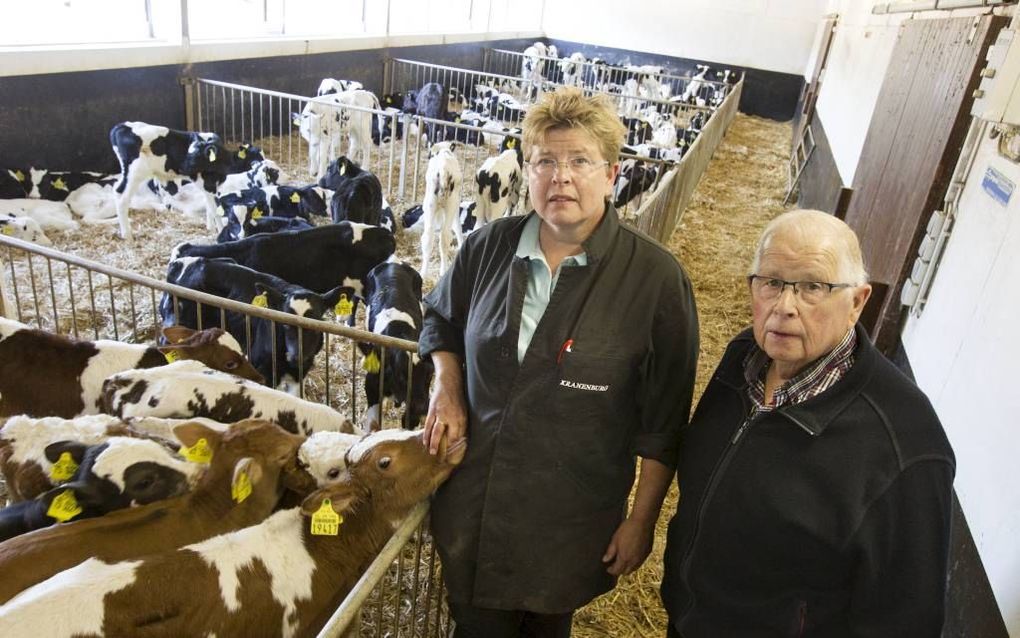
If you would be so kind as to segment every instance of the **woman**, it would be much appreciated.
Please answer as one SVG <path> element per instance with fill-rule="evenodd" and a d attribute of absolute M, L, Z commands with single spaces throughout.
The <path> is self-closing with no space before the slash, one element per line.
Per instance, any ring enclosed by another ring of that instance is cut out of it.
<path fill-rule="evenodd" d="M 434 454 L 445 432 L 454 440 L 467 435 L 469 447 L 462 465 L 435 497 L 432 520 L 458 637 L 569 636 L 573 611 L 614 586 L 616 576 L 636 570 L 650 552 L 659 510 L 674 470 L 679 430 L 689 416 L 698 347 L 697 318 L 690 283 L 674 257 L 648 237 L 621 225 L 610 200 L 625 129 L 606 97 L 587 97 L 577 88 L 562 88 L 531 108 L 523 124 L 523 141 L 533 213 L 497 220 L 469 236 L 451 268 L 428 296 L 419 352 L 435 361 L 436 377 L 426 421 L 426 438 Z M 629 516 L 625 512 L 635 473 L 635 455 L 643 458 L 638 490 Z"/>

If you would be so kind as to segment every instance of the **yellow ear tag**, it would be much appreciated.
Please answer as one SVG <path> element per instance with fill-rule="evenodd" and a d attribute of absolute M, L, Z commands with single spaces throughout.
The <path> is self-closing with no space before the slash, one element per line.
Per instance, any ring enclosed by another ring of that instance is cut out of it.
<path fill-rule="evenodd" d="M 347 295 L 341 295 L 337 303 L 334 308 L 334 311 L 337 316 L 349 316 L 353 311 L 353 302 L 348 299 Z"/>
<path fill-rule="evenodd" d="M 300 198 L 299 194 L 295 192 L 291 194 L 290 201 L 293 203 L 298 203 L 300 202 Z"/>
<path fill-rule="evenodd" d="M 343 521 L 343 517 L 332 509 L 330 499 L 323 499 L 319 509 L 311 516 L 311 535 L 320 535 L 337 536 L 339 532 L 339 526 Z"/>
<path fill-rule="evenodd" d="M 257 307 L 264 308 L 268 308 L 268 299 L 266 293 L 262 293 L 257 295 L 252 299 L 251 304 Z"/>
<path fill-rule="evenodd" d="M 66 185 L 62 178 L 58 178 L 53 181 L 52 184 L 55 189 L 62 190 L 68 190 Z"/>
<path fill-rule="evenodd" d="M 73 459 L 70 452 L 62 452 L 57 460 L 52 466 L 50 472 L 50 478 L 55 481 L 60 483 L 68 481 L 73 477 L 79 466 Z"/>
<path fill-rule="evenodd" d="M 346 171 L 346 164 L 342 164 L 340 168 L 339 174 L 342 175 L 344 175 Z"/>
<path fill-rule="evenodd" d="M 511 149 L 515 148 L 516 143 L 516 139 L 514 138 L 510 138 L 507 143 L 507 149 Z"/>
<path fill-rule="evenodd" d="M 76 500 L 75 495 L 73 490 L 67 489 L 53 499 L 47 511 L 47 516 L 52 518 L 61 523 L 71 519 L 82 513 L 82 509 Z"/>
<path fill-rule="evenodd" d="M 13 236 L 14 234 L 14 227 L 10 225 L 5 225 L 0 232 L 4 235 Z"/>
<path fill-rule="evenodd" d="M 362 363 L 363 368 L 369 373 L 379 373 L 381 366 L 378 356 L 375 351 L 371 351 L 364 359 Z"/>
<path fill-rule="evenodd" d="M 216 150 L 214 149 L 210 149 L 209 152 L 208 157 L 210 162 L 215 162 L 216 160 Z"/>
<path fill-rule="evenodd" d="M 212 459 L 213 453 L 211 449 L 208 445 L 208 441 L 204 438 L 200 438 L 192 447 L 182 447 L 179 453 L 187 460 L 191 462 L 203 464 L 209 464 Z"/>
<path fill-rule="evenodd" d="M 256 207 L 252 212 L 251 217 L 251 219 L 256 220 L 260 219 L 263 217 L 263 213 L 261 209 L 261 208 Z"/>
<path fill-rule="evenodd" d="M 241 472 L 233 483 L 231 493 L 232 499 L 239 504 L 243 502 L 252 493 L 252 487 L 250 478 L 247 472 Z"/>
<path fill-rule="evenodd" d="M 216 210 L 219 215 L 225 215 L 225 212 L 223 207 L 221 206 L 223 205 L 219 205 Z"/>
<path fill-rule="evenodd" d="M 25 181 L 25 177 L 24 173 L 20 170 L 15 170 L 14 175 L 19 182 L 21 182 Z"/>
<path fill-rule="evenodd" d="M 241 148 L 237 153 L 237 157 L 240 159 L 245 159 L 246 155 L 246 152 L 244 148 Z"/>

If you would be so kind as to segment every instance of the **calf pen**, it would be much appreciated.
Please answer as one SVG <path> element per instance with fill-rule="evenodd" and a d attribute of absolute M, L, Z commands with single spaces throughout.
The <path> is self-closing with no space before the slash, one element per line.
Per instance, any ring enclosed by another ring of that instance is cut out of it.
<path fill-rule="evenodd" d="M 315 330 L 325 334 L 326 343 L 309 377 L 316 373 L 325 375 L 317 398 L 355 419 L 358 415 L 357 364 L 358 348 L 352 347 L 354 340 L 373 343 L 382 347 L 416 351 L 417 343 L 377 335 L 329 322 L 313 320 L 208 295 L 5 236 L 0 236 L 0 315 L 38 327 L 85 339 L 107 338 L 135 342 L 152 341 L 159 326 L 157 292 L 219 308 L 222 326 L 225 311 L 242 313 L 248 326 L 254 317 L 295 326 L 299 330 Z M 339 636 L 350 627 L 359 627 L 357 635 L 418 638 L 445 636 L 449 625 L 437 555 L 428 532 L 427 505 L 423 503 L 410 513 L 349 595 L 345 598 L 320 635 Z M 352 356 L 350 373 L 341 359 L 331 355 L 330 342 L 344 341 Z M 399 427 L 399 417 L 383 412 L 384 425 Z M 332 398 L 333 389 L 348 398 Z"/>
<path fill-rule="evenodd" d="M 507 75 L 519 75 L 526 60 L 537 60 L 544 65 L 543 78 L 554 83 L 561 83 L 563 74 L 559 64 L 565 61 L 577 67 L 576 74 L 582 87 L 592 89 L 609 84 L 622 85 L 629 79 L 634 78 L 639 74 L 653 79 L 661 85 L 669 88 L 669 96 L 683 95 L 694 79 L 691 75 L 679 75 L 667 73 L 650 73 L 611 64 L 596 64 L 590 61 L 575 62 L 566 57 L 534 56 L 511 50 L 488 48 L 484 50 L 483 63 L 483 71 Z M 699 86 L 723 89 L 724 94 L 728 94 L 730 85 L 722 81 L 698 79 Z"/>

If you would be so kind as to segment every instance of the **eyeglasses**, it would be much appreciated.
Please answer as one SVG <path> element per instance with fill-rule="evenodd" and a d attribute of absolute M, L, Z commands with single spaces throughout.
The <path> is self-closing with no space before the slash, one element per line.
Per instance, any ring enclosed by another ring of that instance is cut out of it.
<path fill-rule="evenodd" d="M 750 284 L 752 295 L 756 298 L 763 301 L 770 301 L 780 298 L 787 285 L 792 288 L 795 295 L 805 303 L 811 305 L 824 301 L 835 289 L 852 287 L 854 284 L 842 283 L 834 283 L 810 281 L 800 281 L 790 282 L 778 278 L 755 275 L 749 275 L 748 280 Z"/>
<path fill-rule="evenodd" d="M 582 177 L 586 176 L 590 174 L 600 167 L 609 165 L 609 161 L 595 161 L 586 157 L 580 156 L 568 158 L 566 161 L 560 161 L 550 158 L 544 158 L 531 162 L 525 162 L 535 176 L 546 177 L 551 176 L 556 169 L 561 166 L 570 171 L 573 176 Z"/>

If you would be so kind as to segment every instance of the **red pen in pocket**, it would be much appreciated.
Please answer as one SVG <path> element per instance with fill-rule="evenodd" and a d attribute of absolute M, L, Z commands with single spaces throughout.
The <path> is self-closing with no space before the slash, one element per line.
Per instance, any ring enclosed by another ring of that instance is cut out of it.
<path fill-rule="evenodd" d="M 572 352 L 573 339 L 567 339 L 563 344 L 558 354 L 557 361 L 558 364 L 561 363 L 564 355 L 566 353 Z"/>

